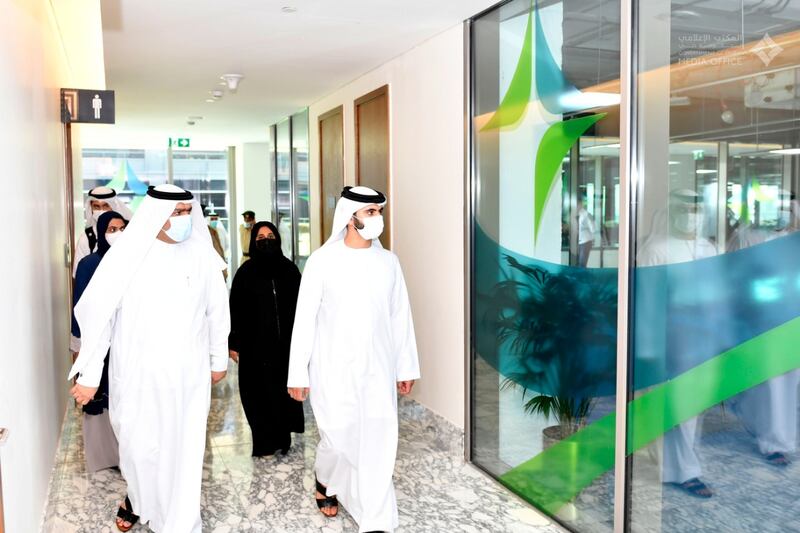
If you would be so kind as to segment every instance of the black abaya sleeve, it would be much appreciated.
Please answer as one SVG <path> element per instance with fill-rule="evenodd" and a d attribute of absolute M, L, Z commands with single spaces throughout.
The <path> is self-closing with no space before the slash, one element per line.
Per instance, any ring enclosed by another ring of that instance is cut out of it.
<path fill-rule="evenodd" d="M 246 263 L 238 269 L 232 283 L 229 302 L 230 306 L 231 330 L 229 336 L 229 350 L 240 352 L 243 344 L 243 335 L 246 330 L 247 325 L 246 321 L 248 315 L 246 282 L 247 274 Z"/>

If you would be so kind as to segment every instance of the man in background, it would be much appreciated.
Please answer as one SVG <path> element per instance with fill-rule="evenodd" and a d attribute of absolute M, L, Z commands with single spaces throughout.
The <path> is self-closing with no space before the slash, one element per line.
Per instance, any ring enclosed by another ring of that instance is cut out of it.
<path fill-rule="evenodd" d="M 97 220 L 104 212 L 115 211 L 129 221 L 133 215 L 128 207 L 117 195 L 116 190 L 103 186 L 89 190 L 84 206 L 85 230 L 80 235 L 76 244 L 73 261 L 73 278 L 77 270 L 78 263 L 85 257 L 96 251 L 98 239 L 97 234 Z"/>
<path fill-rule="evenodd" d="M 209 232 L 211 236 L 212 244 L 214 248 L 219 255 L 221 259 L 227 263 L 227 256 L 226 252 L 227 246 L 227 234 L 225 234 L 226 241 L 223 241 L 222 231 L 224 231 L 224 227 L 219 222 L 219 216 L 215 213 L 208 214 L 207 205 L 201 204 L 202 211 L 206 219 Z M 227 282 L 227 269 L 223 271 L 224 278 Z"/>
<path fill-rule="evenodd" d="M 578 214 L 578 244 L 579 266 L 583 268 L 587 267 L 589 259 L 594 243 L 594 237 L 596 230 L 595 222 L 593 217 L 588 211 L 588 199 L 583 197 Z"/>
<path fill-rule="evenodd" d="M 240 264 L 248 260 L 249 258 L 249 247 L 251 239 L 251 232 L 253 225 L 255 222 L 255 214 L 253 210 L 248 210 L 242 213 L 243 221 L 239 228 L 240 245 L 242 252 L 242 257 L 240 261 Z"/>

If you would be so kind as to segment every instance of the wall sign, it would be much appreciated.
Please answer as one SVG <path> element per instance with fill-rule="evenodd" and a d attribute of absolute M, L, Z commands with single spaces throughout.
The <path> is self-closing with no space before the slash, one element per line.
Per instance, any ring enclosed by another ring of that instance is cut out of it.
<path fill-rule="evenodd" d="M 108 90 L 61 89 L 62 123 L 84 123 L 115 124 L 115 96 L 114 91 Z"/>

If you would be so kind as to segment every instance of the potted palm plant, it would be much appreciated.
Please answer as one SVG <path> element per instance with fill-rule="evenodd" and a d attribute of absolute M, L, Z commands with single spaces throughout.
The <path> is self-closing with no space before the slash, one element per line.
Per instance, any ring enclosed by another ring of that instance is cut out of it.
<path fill-rule="evenodd" d="M 509 268 L 503 279 L 489 292 L 484 319 L 497 335 L 497 368 L 505 377 L 503 388 L 521 389 L 525 413 L 542 415 L 556 424 L 544 429 L 543 438 L 545 448 L 574 433 L 586 424 L 598 394 L 613 386 L 615 365 L 617 288 L 614 273 L 568 268 L 544 264 L 523 264 L 508 254 L 504 258 Z"/>

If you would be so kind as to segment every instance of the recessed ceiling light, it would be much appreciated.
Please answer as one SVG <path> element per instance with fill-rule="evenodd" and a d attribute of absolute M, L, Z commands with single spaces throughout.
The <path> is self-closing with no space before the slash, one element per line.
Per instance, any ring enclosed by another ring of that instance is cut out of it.
<path fill-rule="evenodd" d="M 698 169 L 697 171 L 696 169 L 696 174 L 710 174 L 717 173 L 717 170 L 709 169 Z"/>
<path fill-rule="evenodd" d="M 280 10 L 284 13 L 290 14 L 295 13 L 297 12 L 297 8 L 293 6 L 283 6 Z"/>
<path fill-rule="evenodd" d="M 770 153 L 776 154 L 787 155 L 795 155 L 800 154 L 800 148 L 784 148 L 786 149 L 782 149 L 770 150 Z"/>
<path fill-rule="evenodd" d="M 216 100 L 212 98 L 209 98 L 205 100 L 207 103 L 214 103 Z"/>
<path fill-rule="evenodd" d="M 680 164 L 680 161 L 669 161 L 668 165 L 675 165 Z"/>

